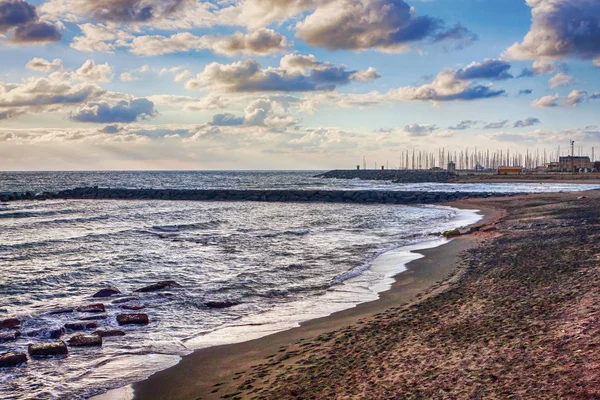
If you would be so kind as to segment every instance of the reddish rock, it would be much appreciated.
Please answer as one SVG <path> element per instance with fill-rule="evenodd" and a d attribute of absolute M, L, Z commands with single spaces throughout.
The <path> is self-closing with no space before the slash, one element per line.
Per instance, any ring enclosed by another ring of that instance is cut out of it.
<path fill-rule="evenodd" d="M 102 346 L 102 337 L 98 335 L 93 335 L 77 334 L 69 339 L 69 345 L 73 347 L 87 347 Z"/>
<path fill-rule="evenodd" d="M 105 337 L 109 337 L 126 336 L 125 332 L 118 330 L 98 330 L 94 332 L 93 331 L 92 335 L 97 335 L 103 338 Z"/>
<path fill-rule="evenodd" d="M 144 305 L 136 304 L 125 304 L 121 305 L 122 310 L 123 309 L 136 311 L 139 310 L 144 309 L 145 307 Z"/>
<path fill-rule="evenodd" d="M 135 292 L 154 292 L 174 287 L 182 287 L 177 282 L 173 281 L 163 281 L 135 290 Z"/>
<path fill-rule="evenodd" d="M 15 318 L 11 318 L 0 321 L 0 329 L 19 329 L 21 325 L 21 321 L 19 319 Z"/>
<path fill-rule="evenodd" d="M 17 366 L 24 363 L 28 361 L 26 353 L 9 352 L 0 354 L 0 368 L 11 367 Z"/>
<path fill-rule="evenodd" d="M 28 347 L 29 356 L 36 357 L 55 356 L 68 354 L 68 349 L 66 343 L 63 341 L 58 341 L 56 342 L 48 343 L 30 344 Z"/>
<path fill-rule="evenodd" d="M 21 335 L 19 331 L 13 331 L 11 332 L 0 332 L 0 344 L 13 341 L 16 341 Z"/>
<path fill-rule="evenodd" d="M 106 312 L 106 310 L 104 304 L 98 303 L 100 304 L 94 304 L 83 306 L 78 307 L 77 310 L 78 312 L 87 313 L 102 313 Z"/>
<path fill-rule="evenodd" d="M 64 327 L 67 331 L 81 331 L 89 329 L 95 329 L 98 327 L 97 323 L 91 322 L 81 321 L 79 322 L 74 322 L 65 324 Z"/>
<path fill-rule="evenodd" d="M 499 229 L 495 226 L 493 225 L 489 225 L 487 226 L 481 227 L 480 230 L 482 232 L 491 232 L 496 231 Z"/>
<path fill-rule="evenodd" d="M 149 323 L 149 319 L 147 314 L 121 314 L 117 316 L 117 321 L 120 325 L 137 324 L 141 324 L 145 325 Z"/>
<path fill-rule="evenodd" d="M 118 290 L 118 289 L 110 287 L 111 288 L 105 288 L 99 291 L 92 296 L 94 298 L 105 298 L 120 294 L 122 293 Z"/>

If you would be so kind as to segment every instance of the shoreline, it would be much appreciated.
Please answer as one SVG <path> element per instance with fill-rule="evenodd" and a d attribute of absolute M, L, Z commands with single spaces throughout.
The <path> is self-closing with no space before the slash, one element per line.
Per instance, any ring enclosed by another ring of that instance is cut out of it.
<path fill-rule="evenodd" d="M 419 245 L 407 246 L 396 250 L 413 253 L 412 260 L 404 264 L 404 270 L 393 275 L 390 282 L 382 283 L 378 294 L 379 298 L 326 316 L 302 322 L 296 327 L 244 342 L 216 346 L 199 349 L 184 357 L 177 365 L 154 374 L 145 380 L 93 397 L 94 400 L 163 399 L 187 399 L 202 396 L 203 399 L 220 398 L 223 393 L 231 392 L 240 381 L 240 371 L 249 371 L 253 365 L 275 354 L 280 354 L 281 349 L 303 340 L 315 337 L 359 323 L 391 308 L 417 302 L 443 290 L 446 286 L 449 278 L 454 279 L 458 276 L 457 256 L 464 251 L 477 245 L 478 239 L 470 235 L 460 237 L 433 247 L 426 242 Z M 492 208 L 461 202 L 442 204 L 464 210 L 480 210 L 481 217 L 476 223 L 467 226 L 482 226 L 500 217 L 500 212 Z M 393 259 L 393 251 L 382 255 L 388 254 Z M 220 385 L 215 393 L 215 385 Z"/>

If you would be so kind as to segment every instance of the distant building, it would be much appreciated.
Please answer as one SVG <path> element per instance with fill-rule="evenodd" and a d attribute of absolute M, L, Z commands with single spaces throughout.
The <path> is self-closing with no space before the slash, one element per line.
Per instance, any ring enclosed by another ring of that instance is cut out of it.
<path fill-rule="evenodd" d="M 559 170 L 562 172 L 584 172 L 591 171 L 593 167 L 589 156 L 565 156 L 559 158 Z"/>
<path fill-rule="evenodd" d="M 501 175 L 520 175 L 523 171 L 522 167 L 499 167 L 498 170 L 498 174 Z"/>
<path fill-rule="evenodd" d="M 447 168 L 449 172 L 455 172 L 456 170 L 456 163 L 452 161 L 448 163 L 448 168 Z"/>

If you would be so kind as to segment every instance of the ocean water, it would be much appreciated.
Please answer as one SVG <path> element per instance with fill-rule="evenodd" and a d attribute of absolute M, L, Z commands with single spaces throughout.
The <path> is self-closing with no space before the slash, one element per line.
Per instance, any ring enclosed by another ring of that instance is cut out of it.
<path fill-rule="evenodd" d="M 39 192 L 60 190 L 86 186 L 93 186 L 119 188 L 186 189 L 278 189 L 310 190 L 316 189 L 351 190 L 373 189 L 386 190 L 461 191 L 516 192 L 543 192 L 576 191 L 600 188 L 597 184 L 520 183 L 466 184 L 417 183 L 405 184 L 396 184 L 385 181 L 340 180 L 315 178 L 315 175 L 326 171 L 142 171 L 52 172 L 0 172 L 0 192 L 27 191 Z"/>
<path fill-rule="evenodd" d="M 123 329 L 126 337 L 106 338 L 101 348 L 71 349 L 67 359 L 32 360 L 24 367 L 0 370 L 0 399 L 81 399 L 143 379 L 155 371 L 175 365 L 182 356 L 198 348 L 246 340 L 296 326 L 299 322 L 329 314 L 376 298 L 415 255 L 410 250 L 440 245 L 445 242 L 428 234 L 474 223 L 479 217 L 473 212 L 438 206 L 207 202 L 55 200 L 51 201 L 0 203 L 0 319 L 16 316 L 23 320 L 22 337 L 16 342 L 0 344 L 0 352 L 25 351 L 29 343 L 50 340 L 43 337 L 28 337 L 26 333 L 79 320 L 84 314 L 52 314 L 53 310 L 99 302 L 90 296 L 107 285 L 119 288 L 125 295 L 101 301 L 107 306 L 106 318 L 97 322 L 100 329 Z M 395 185 L 384 182 L 324 180 L 313 178 L 315 172 L 96 172 L 24 173 L 4 172 L 0 174 L 0 192 L 29 190 L 42 191 L 93 185 L 115 187 L 276 189 L 360 189 L 491 190 L 493 185 Z M 143 305 L 152 323 L 142 327 L 118 327 L 116 315 L 124 311 L 116 301 L 133 295 L 129 302 Z M 500 185 L 494 190 L 523 192 L 535 191 L 585 190 L 592 185 Z M 134 293 L 135 289 L 163 280 L 176 280 L 182 287 L 155 293 Z M 210 308 L 208 302 L 231 302 L 237 305 L 224 309 Z"/>

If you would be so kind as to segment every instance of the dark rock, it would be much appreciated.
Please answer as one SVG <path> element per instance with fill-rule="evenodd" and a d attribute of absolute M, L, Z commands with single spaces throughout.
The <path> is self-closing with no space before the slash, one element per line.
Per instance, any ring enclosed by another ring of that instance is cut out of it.
<path fill-rule="evenodd" d="M 11 318 L 0 321 L 0 329 L 19 329 L 21 325 L 21 321 L 19 319 L 15 318 Z"/>
<path fill-rule="evenodd" d="M 89 329 L 95 329 L 99 326 L 97 324 L 93 322 L 89 322 L 81 321 L 82 322 L 77 322 L 69 323 L 65 324 L 64 328 L 68 331 L 81 331 Z"/>
<path fill-rule="evenodd" d="M 149 319 L 147 314 L 119 314 L 117 317 L 117 321 L 120 325 L 137 324 L 141 324 L 145 325 L 149 323 Z"/>
<path fill-rule="evenodd" d="M 151 285 L 135 290 L 135 292 L 142 292 L 144 293 L 149 292 L 153 292 L 163 290 L 167 288 L 178 287 L 182 287 L 177 282 L 173 281 L 162 281 Z"/>
<path fill-rule="evenodd" d="M 461 236 L 461 232 L 457 229 L 452 229 L 454 230 L 450 230 L 443 233 L 443 236 L 447 238 L 451 238 Z"/>
<path fill-rule="evenodd" d="M 102 337 L 98 335 L 93 335 L 77 334 L 69 339 L 69 345 L 75 347 L 83 347 L 102 346 Z"/>
<path fill-rule="evenodd" d="M 92 335 L 97 335 L 103 338 L 105 337 L 109 337 L 126 336 L 125 332 L 118 330 L 97 330 L 92 333 Z"/>
<path fill-rule="evenodd" d="M 140 304 L 122 304 L 120 307 L 123 309 L 127 310 L 131 310 L 135 311 L 140 310 L 145 308 L 145 306 Z"/>
<path fill-rule="evenodd" d="M 239 302 L 229 301 L 213 301 L 205 303 L 206 306 L 210 308 L 223 309 L 232 307 L 240 304 Z"/>
<path fill-rule="evenodd" d="M 9 352 L 0 354 L 0 368 L 13 367 L 27 362 L 28 360 L 26 353 Z"/>
<path fill-rule="evenodd" d="M 56 342 L 48 343 L 30 344 L 28 347 L 28 352 L 30 356 L 35 357 L 55 356 L 60 355 L 68 355 L 68 350 L 67 346 L 64 341 L 58 341 Z"/>
<path fill-rule="evenodd" d="M 11 332 L 0 332 L 0 344 L 13 341 L 16 341 L 21 335 L 19 331 L 13 331 Z"/>
<path fill-rule="evenodd" d="M 97 298 L 103 298 L 112 297 L 110 296 L 121 294 L 121 293 L 118 289 L 110 287 L 111 288 L 105 288 L 99 291 L 92 296 L 92 297 Z"/>
<path fill-rule="evenodd" d="M 106 311 L 105 308 L 104 304 L 98 303 L 100 304 L 94 304 L 83 306 L 78 307 L 77 310 L 78 312 L 87 313 L 102 313 Z"/>
<path fill-rule="evenodd" d="M 26 335 L 29 337 L 40 337 L 45 338 L 58 339 L 63 336 L 66 332 L 65 328 L 61 327 L 62 328 L 49 328 L 51 329 L 46 328 L 28 332 Z"/>

